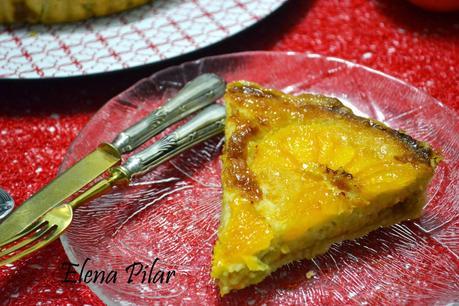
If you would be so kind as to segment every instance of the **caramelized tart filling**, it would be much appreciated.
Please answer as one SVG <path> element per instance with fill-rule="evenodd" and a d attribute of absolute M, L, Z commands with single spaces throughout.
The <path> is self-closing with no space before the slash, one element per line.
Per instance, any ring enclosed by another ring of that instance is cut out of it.
<path fill-rule="evenodd" d="M 419 142 L 407 135 L 389 128 L 381 123 L 356 116 L 337 99 L 311 94 L 292 96 L 273 89 L 266 89 L 256 84 L 247 82 L 235 82 L 228 85 L 225 99 L 227 110 L 222 180 L 223 186 L 223 210 L 219 236 L 214 251 L 212 276 L 217 279 L 222 294 L 259 282 L 277 268 L 293 260 L 313 257 L 326 251 L 331 243 L 345 239 L 352 239 L 379 227 L 389 225 L 405 219 L 418 217 L 421 213 L 424 197 L 424 192 L 439 159 L 427 144 Z"/>

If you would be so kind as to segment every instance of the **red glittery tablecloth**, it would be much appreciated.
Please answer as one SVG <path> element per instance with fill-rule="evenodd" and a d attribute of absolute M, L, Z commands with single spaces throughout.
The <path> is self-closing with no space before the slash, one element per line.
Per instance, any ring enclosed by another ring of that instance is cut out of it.
<path fill-rule="evenodd" d="M 309 0 L 292 0 L 279 11 L 249 30 L 220 44 L 168 63 L 173 64 L 207 55 L 254 49 L 308 51 L 342 58 L 360 63 L 394 76 L 421 88 L 453 109 L 459 112 L 459 14 L 435 14 L 422 11 L 402 1 L 390 0 Z M 140 78 L 152 73 L 167 64 L 163 64 L 109 75 L 75 80 L 51 80 L 35 82 L 0 82 L 0 186 L 12 194 L 17 203 L 21 203 L 53 178 L 69 145 L 87 121 L 110 97 L 123 90 Z M 59 241 L 28 259 L 0 270 L 0 305 L 33 305 L 37 304 L 70 305 L 102 305 L 101 301 L 84 285 L 62 283 L 65 272 L 61 265 L 68 260 Z"/>

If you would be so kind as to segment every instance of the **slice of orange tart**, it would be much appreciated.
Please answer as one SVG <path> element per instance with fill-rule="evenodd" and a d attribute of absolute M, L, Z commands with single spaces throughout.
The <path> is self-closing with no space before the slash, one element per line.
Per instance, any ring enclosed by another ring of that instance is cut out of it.
<path fill-rule="evenodd" d="M 327 251 L 331 244 L 343 240 L 356 238 L 380 227 L 419 217 L 425 201 L 425 190 L 433 174 L 439 158 L 429 146 L 378 122 L 356 116 L 337 99 L 309 94 L 294 96 L 247 82 L 234 82 L 228 85 L 225 100 L 227 111 L 222 179 L 223 187 L 223 204 L 221 222 L 213 255 L 212 276 L 218 283 L 222 295 L 234 290 L 258 283 L 281 266 L 293 261 L 312 258 Z"/>

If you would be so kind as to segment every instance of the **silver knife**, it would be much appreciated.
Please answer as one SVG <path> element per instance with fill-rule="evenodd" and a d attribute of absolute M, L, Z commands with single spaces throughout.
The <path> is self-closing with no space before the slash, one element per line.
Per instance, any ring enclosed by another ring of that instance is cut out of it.
<path fill-rule="evenodd" d="M 172 124 L 199 110 L 212 103 L 223 95 L 227 84 L 215 74 L 203 74 L 185 85 L 179 93 L 144 119 L 119 134 L 112 143 L 103 143 L 99 147 L 56 178 L 50 183 L 12 212 L 0 225 L 0 245 L 7 241 L 21 237 L 27 229 L 42 216 L 98 177 L 107 170 L 121 162 L 121 154 L 132 151 L 149 139 L 159 133 Z"/>

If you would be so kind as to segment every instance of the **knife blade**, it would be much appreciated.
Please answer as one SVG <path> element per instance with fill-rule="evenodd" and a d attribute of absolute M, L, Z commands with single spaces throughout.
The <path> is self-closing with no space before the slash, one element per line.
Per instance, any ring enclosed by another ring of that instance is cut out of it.
<path fill-rule="evenodd" d="M 203 74 L 185 85 L 175 96 L 148 116 L 131 127 L 118 134 L 112 143 L 103 143 L 99 147 L 68 169 L 13 211 L 0 225 L 0 245 L 18 236 L 42 216 L 91 182 L 112 167 L 120 163 L 122 154 L 131 152 L 148 140 L 158 134 L 172 124 L 199 110 L 212 103 L 224 94 L 226 84 L 221 78 L 214 74 Z"/>

